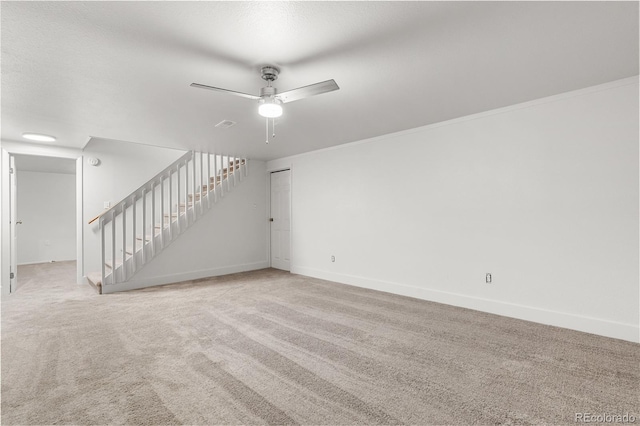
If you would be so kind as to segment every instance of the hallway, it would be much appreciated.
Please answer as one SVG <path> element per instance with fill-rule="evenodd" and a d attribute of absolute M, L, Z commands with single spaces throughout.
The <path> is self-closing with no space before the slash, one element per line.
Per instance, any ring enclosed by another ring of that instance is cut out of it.
<path fill-rule="evenodd" d="M 88 285 L 78 285 L 76 282 L 76 261 L 64 261 L 60 262 L 52 262 L 22 265 L 18 265 L 18 289 L 9 298 L 25 298 L 34 301 L 38 299 L 49 300 L 54 296 L 64 299 L 72 299 L 97 296 L 96 292 Z"/>

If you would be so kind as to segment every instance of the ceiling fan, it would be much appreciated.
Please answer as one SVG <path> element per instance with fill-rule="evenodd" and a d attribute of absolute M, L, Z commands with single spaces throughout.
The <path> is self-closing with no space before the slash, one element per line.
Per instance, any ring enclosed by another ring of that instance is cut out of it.
<path fill-rule="evenodd" d="M 268 142 L 268 118 L 274 119 L 281 116 L 283 112 L 282 104 L 337 90 L 340 88 L 333 79 L 321 82 L 279 93 L 276 88 L 272 86 L 272 82 L 277 79 L 280 71 L 276 66 L 265 66 L 261 68 L 261 78 L 268 82 L 266 86 L 260 89 L 260 95 L 258 96 L 236 91 L 206 85 L 193 83 L 189 86 L 198 88 L 211 90 L 238 96 L 258 101 L 259 105 L 258 109 L 258 113 L 267 119 L 267 144 Z"/>

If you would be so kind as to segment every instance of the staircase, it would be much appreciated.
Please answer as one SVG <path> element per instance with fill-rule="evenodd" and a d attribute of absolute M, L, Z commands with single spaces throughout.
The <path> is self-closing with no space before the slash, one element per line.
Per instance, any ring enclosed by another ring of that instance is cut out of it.
<path fill-rule="evenodd" d="M 184 155 L 112 207 L 93 219 L 89 223 L 99 220 L 101 247 L 101 271 L 87 274 L 88 281 L 100 293 L 109 293 L 109 287 L 129 280 L 144 266 L 189 228 L 228 192 L 248 175 L 248 159 L 193 151 L 189 151 Z"/>

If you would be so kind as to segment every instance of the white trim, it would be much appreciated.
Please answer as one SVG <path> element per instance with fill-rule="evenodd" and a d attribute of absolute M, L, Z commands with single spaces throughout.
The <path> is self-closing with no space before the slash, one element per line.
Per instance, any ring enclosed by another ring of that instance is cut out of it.
<path fill-rule="evenodd" d="M 19 263 L 17 266 L 33 265 L 38 264 L 43 264 L 58 263 L 65 262 L 76 261 L 76 259 L 65 259 L 61 260 L 53 260 L 49 261 L 43 260 L 28 262 Z"/>
<path fill-rule="evenodd" d="M 249 263 L 210 269 L 205 269 L 183 273 L 166 275 L 159 277 L 143 279 L 132 279 L 126 282 L 115 284 L 102 286 L 102 293 L 106 294 L 144 288 L 176 283 L 231 274 L 235 273 L 251 271 L 268 268 L 270 263 L 266 260 L 261 262 Z"/>
<path fill-rule="evenodd" d="M 265 221 L 269 224 L 266 228 L 266 244 L 267 262 L 271 268 L 271 228 L 269 220 L 271 216 L 271 173 L 287 170 L 290 170 L 292 176 L 292 163 L 284 166 L 278 167 L 266 168 L 265 180 L 266 194 L 266 210 Z M 293 255 L 292 238 L 292 231 L 291 229 L 290 238 L 290 268 L 293 263 L 292 260 Z M 291 189 L 293 192 L 293 179 L 290 175 L 291 183 Z M 290 218 L 293 220 L 292 213 L 294 212 L 291 210 Z M 291 194 L 291 201 L 293 200 L 293 196 Z M 265 161 L 266 166 L 269 161 Z M 292 202 L 290 206 L 292 210 Z"/>
<path fill-rule="evenodd" d="M 83 162 L 84 158 L 82 155 L 76 159 L 76 239 L 76 252 L 77 272 L 76 276 L 77 284 L 84 284 L 84 252 L 83 248 L 84 234 L 84 216 L 83 193 Z"/>
<path fill-rule="evenodd" d="M 0 274 L 1 296 L 6 298 L 10 293 L 10 249 L 9 238 L 10 234 L 9 223 L 9 202 L 10 194 L 9 171 L 9 160 L 10 154 L 4 147 L 1 150 L 1 158 L 0 193 L 1 200 L 0 217 Z"/>
<path fill-rule="evenodd" d="M 289 181 L 290 189 L 290 193 L 289 206 L 290 210 L 289 214 L 290 220 L 290 225 L 289 236 L 290 236 L 289 249 L 290 253 L 289 268 L 290 273 L 293 263 L 293 196 L 293 168 L 291 165 L 286 167 L 280 167 L 267 170 L 267 205 L 268 218 L 271 217 L 271 175 L 278 172 L 289 171 L 290 183 Z M 271 222 L 267 219 L 269 224 L 267 228 L 268 232 L 267 239 L 267 248 L 269 267 L 274 267 L 271 263 L 272 258 L 271 255 Z"/>
<path fill-rule="evenodd" d="M 77 234 L 76 239 L 77 275 L 76 279 L 78 283 L 82 283 L 84 274 L 83 267 L 83 254 L 84 250 L 83 241 L 83 227 L 82 223 L 83 217 L 83 195 L 82 186 L 83 182 L 82 167 L 82 151 L 78 149 L 46 145 L 27 143 L 21 143 L 9 141 L 2 141 L 2 157 L 4 160 L 4 153 L 12 155 L 16 154 L 58 158 L 76 159 L 76 220 Z M 8 260 L 5 267 L 4 255 L 9 256 L 9 249 L 5 255 L 3 248 L 0 263 L 0 283 L 2 283 L 2 291 L 4 294 L 5 288 L 5 284 L 4 277 L 9 275 Z M 8 205 L 9 190 L 8 181 L 6 189 L 3 181 L 0 191 L 2 198 L 2 206 Z M 8 240 L 9 231 L 8 224 L 5 228 L 4 221 L 0 227 L 0 234 L 2 241 Z M 8 292 L 8 283 L 6 283 L 7 290 Z M 3 217 L 4 211 L 0 216 Z M 5 204 L 5 195 L 7 199 Z"/>
<path fill-rule="evenodd" d="M 289 262 L 289 273 L 294 264 L 294 255 L 295 253 L 293 243 L 294 225 L 293 208 L 294 186 L 294 175 L 293 164 L 289 168 L 289 186 L 290 190 L 289 197 L 289 206 L 290 210 L 289 214 L 290 222 L 289 227 L 290 225 L 289 234 L 290 239 L 289 246 L 289 253 L 290 257 Z"/>
<path fill-rule="evenodd" d="M 28 155 L 75 159 L 82 155 L 82 151 L 78 149 L 48 145 L 44 145 L 31 143 L 21 143 L 9 141 L 2 141 L 2 147 L 12 154 Z"/>
<path fill-rule="evenodd" d="M 533 107 L 598 92 L 631 85 L 637 85 L 640 83 L 639 76 L 634 76 L 602 84 L 533 100 L 477 113 L 435 123 L 409 129 L 333 146 L 290 156 L 267 160 L 267 163 L 283 161 L 287 162 L 294 159 L 329 151 L 338 150 L 362 144 L 371 143 L 437 128 L 470 121 L 490 116 L 502 114 L 521 109 Z"/>
<path fill-rule="evenodd" d="M 265 219 L 264 219 L 267 224 L 266 229 L 266 251 L 268 267 L 271 267 L 271 227 L 269 219 L 271 214 L 270 179 L 271 175 L 271 171 L 267 169 L 265 175 L 266 206 L 265 213 Z"/>
<path fill-rule="evenodd" d="M 640 329 L 638 325 L 617 322 L 516 304 L 446 292 L 397 283 L 375 280 L 364 277 L 336 273 L 313 268 L 292 266 L 292 273 L 303 275 L 349 285 L 371 289 L 465 308 L 498 315 L 549 325 L 640 343 L 639 333 Z"/>

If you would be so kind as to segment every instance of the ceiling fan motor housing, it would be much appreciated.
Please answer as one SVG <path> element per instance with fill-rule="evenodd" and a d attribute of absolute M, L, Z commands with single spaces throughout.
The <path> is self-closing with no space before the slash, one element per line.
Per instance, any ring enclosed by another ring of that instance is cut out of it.
<path fill-rule="evenodd" d="M 276 88 L 271 86 L 267 86 L 260 89 L 260 97 L 263 98 L 267 97 L 271 97 L 275 96 L 277 92 Z"/>
<path fill-rule="evenodd" d="M 275 67 L 271 66 L 265 66 L 261 68 L 261 78 L 267 81 L 275 81 L 278 77 L 279 73 L 279 69 Z"/>

